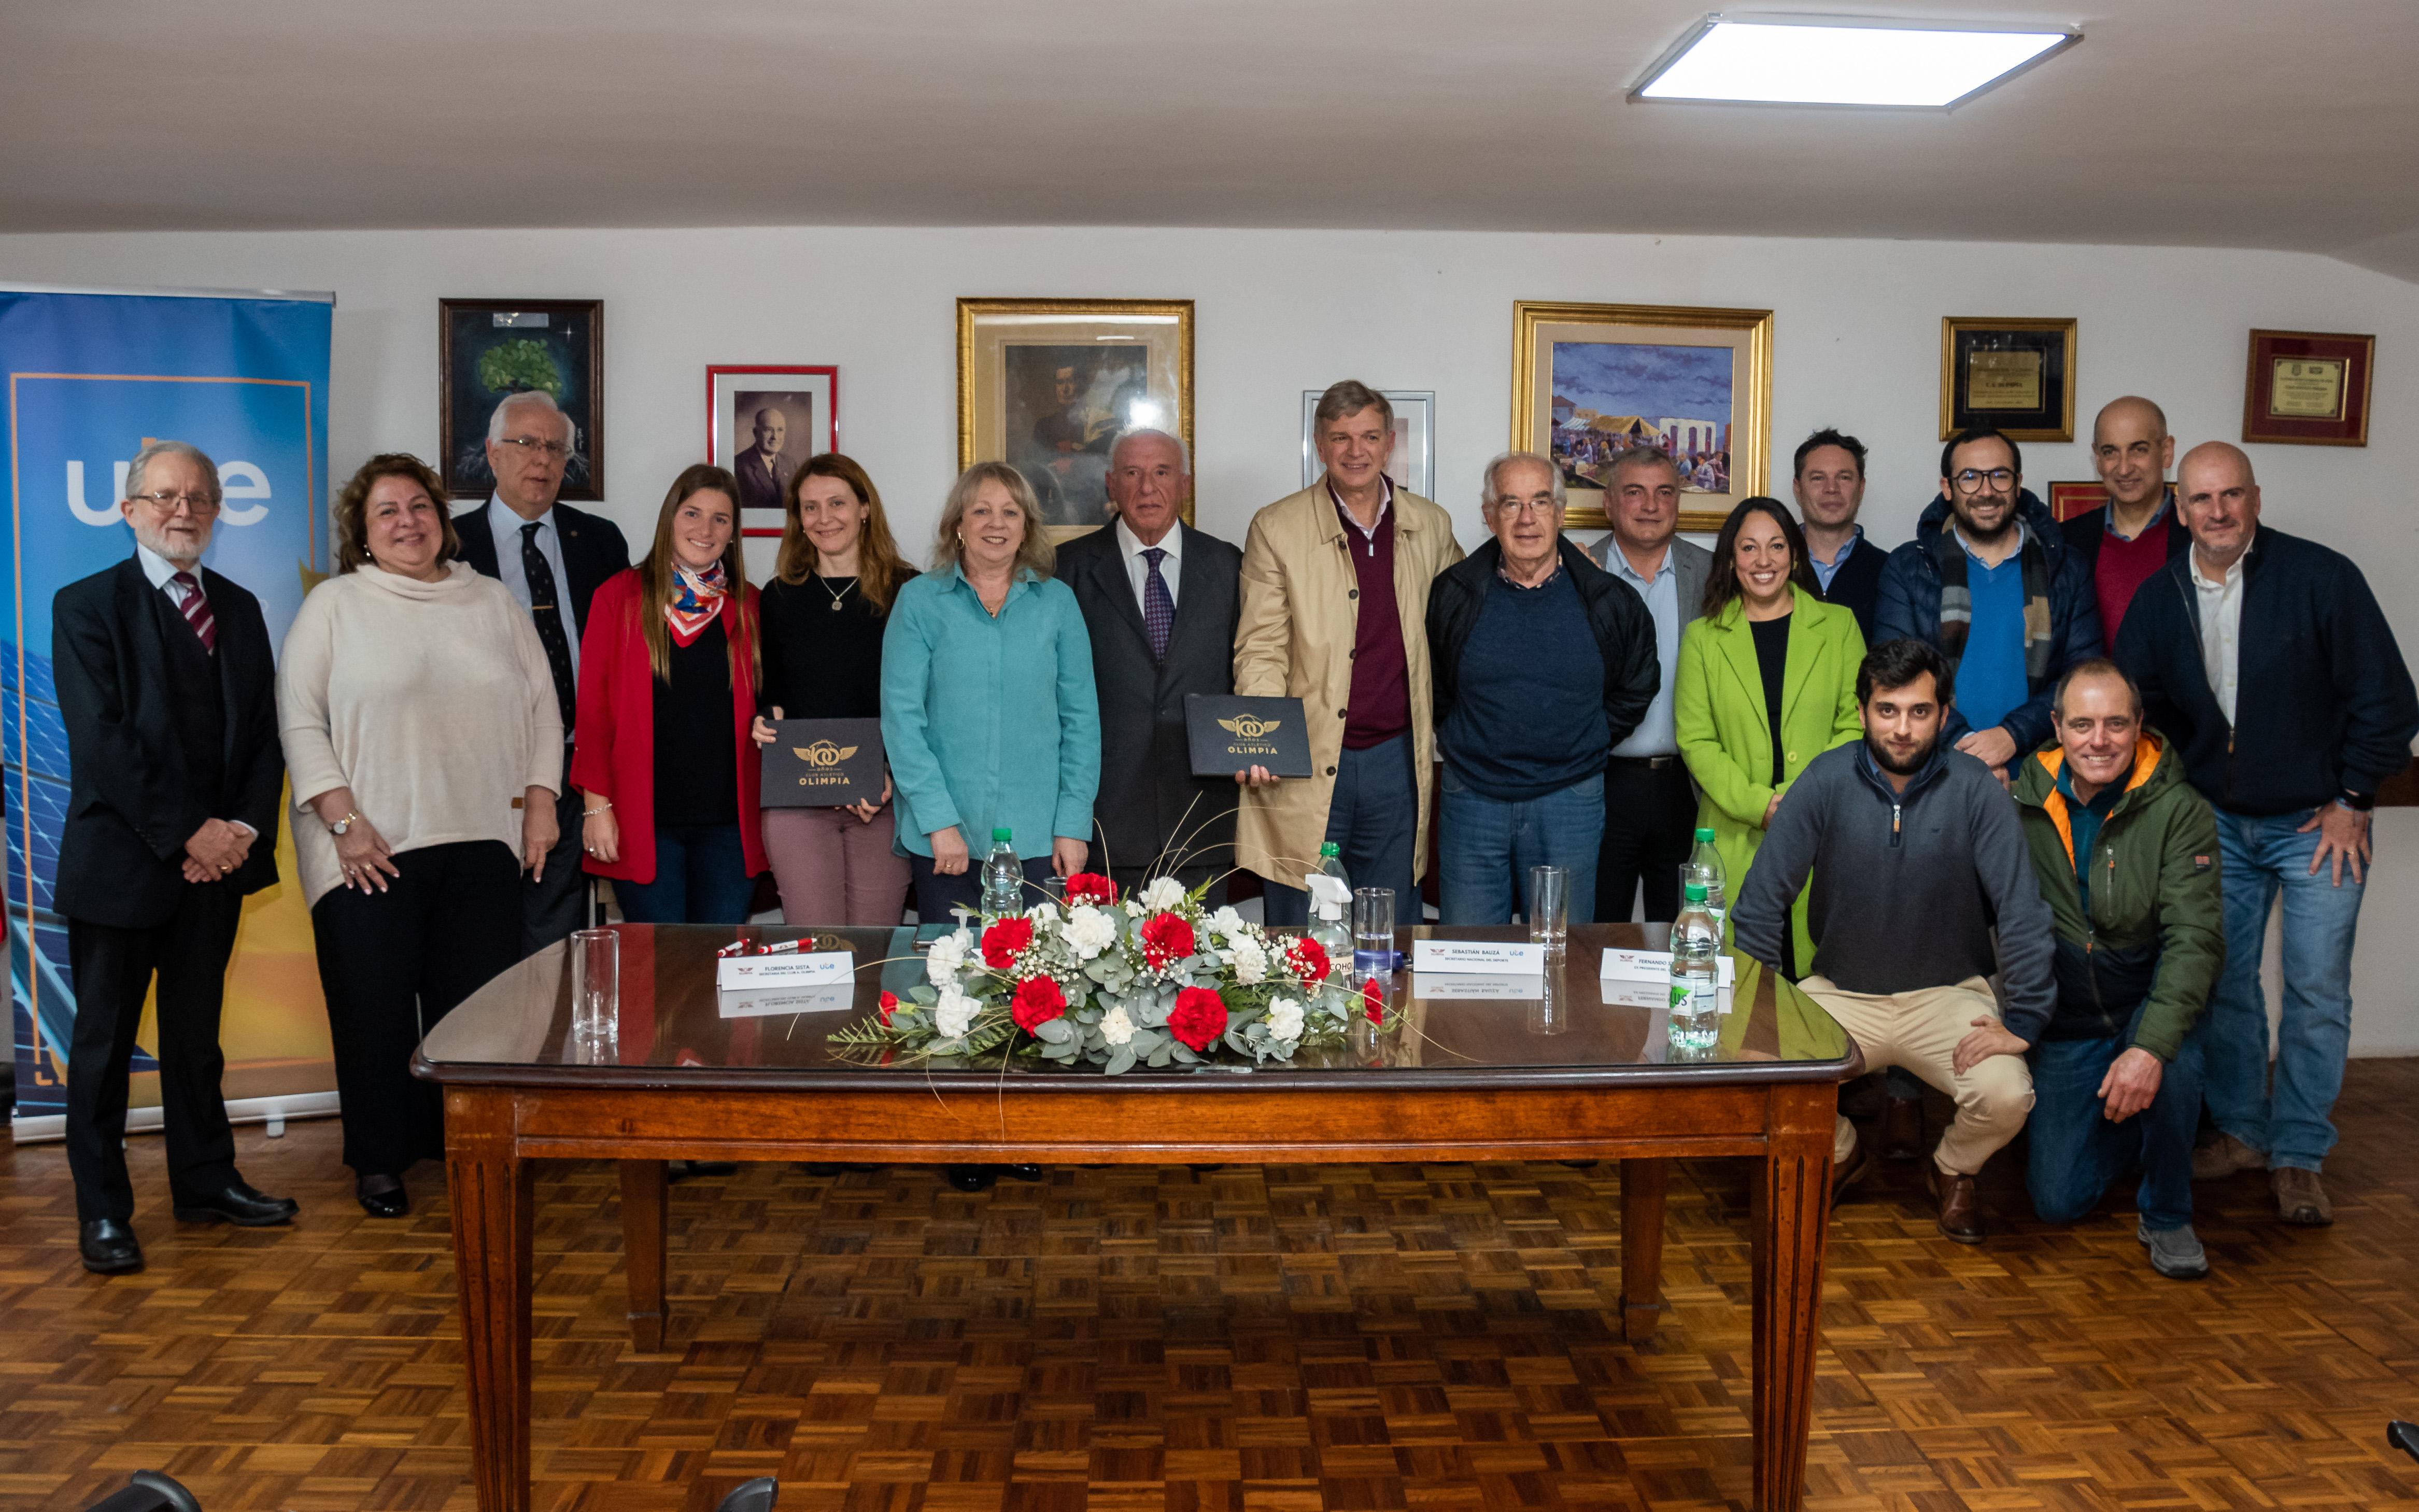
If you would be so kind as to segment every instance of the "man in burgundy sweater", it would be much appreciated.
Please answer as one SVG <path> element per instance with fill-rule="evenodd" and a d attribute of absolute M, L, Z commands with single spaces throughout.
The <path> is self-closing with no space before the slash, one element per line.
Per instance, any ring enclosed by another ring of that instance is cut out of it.
<path fill-rule="evenodd" d="M 2111 502 L 2062 522 L 2062 532 L 2091 579 L 2096 593 L 2105 647 L 2113 653 L 2120 623 L 2137 589 L 2189 546 L 2189 535 L 2176 512 L 2165 471 L 2173 460 L 2174 443 L 2161 408 L 2147 398 L 2126 395 L 2104 405 L 2094 423 L 2092 452 L 2095 468 Z"/>

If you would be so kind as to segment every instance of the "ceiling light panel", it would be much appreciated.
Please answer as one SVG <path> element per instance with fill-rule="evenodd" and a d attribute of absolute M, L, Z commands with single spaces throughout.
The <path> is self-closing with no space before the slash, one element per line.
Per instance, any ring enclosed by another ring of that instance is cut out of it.
<path fill-rule="evenodd" d="M 1629 98 L 1644 101 L 1796 104 L 1949 110 L 2082 39 L 2072 29 L 1810 16 L 1743 16 L 1716 13 L 1702 21 L 1655 65 Z"/>

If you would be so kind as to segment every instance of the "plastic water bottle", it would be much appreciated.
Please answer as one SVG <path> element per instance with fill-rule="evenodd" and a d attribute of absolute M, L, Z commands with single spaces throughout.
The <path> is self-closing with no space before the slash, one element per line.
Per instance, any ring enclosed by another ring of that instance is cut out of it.
<path fill-rule="evenodd" d="M 980 914 L 986 920 L 1020 916 L 1024 910 L 1024 872 L 1012 842 L 1012 830 L 1005 825 L 992 830 L 993 845 L 981 867 Z"/>
<path fill-rule="evenodd" d="M 1679 918 L 1672 924 L 1670 936 L 1671 978 L 1668 1041 L 1673 1060 L 1704 1058 L 1718 1039 L 1718 960 L 1721 950 L 1720 927 L 1707 907 L 1704 886 L 1693 881 L 1686 884 Z"/>
<path fill-rule="evenodd" d="M 1725 876 L 1720 857 L 1714 845 L 1715 831 L 1708 826 L 1695 829 L 1695 844 L 1683 874 L 1683 884 L 1703 886 L 1705 910 L 1714 918 L 1718 939 L 1721 934 L 1727 922 Z"/>
<path fill-rule="evenodd" d="M 1319 872 L 1304 879 L 1310 889 L 1308 934 L 1321 947 L 1339 970 L 1348 964 L 1354 949 L 1348 920 L 1352 887 L 1340 857 L 1340 848 L 1336 842 L 1323 842 L 1320 848 Z"/>

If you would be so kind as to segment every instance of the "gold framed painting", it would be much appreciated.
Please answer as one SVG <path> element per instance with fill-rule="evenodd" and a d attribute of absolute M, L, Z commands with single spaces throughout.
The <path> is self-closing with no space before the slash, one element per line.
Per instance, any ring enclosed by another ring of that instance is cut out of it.
<path fill-rule="evenodd" d="M 1964 428 L 1994 427 L 2016 441 L 2066 441 L 2072 440 L 2078 325 L 2073 317 L 1943 317 L 1939 438 L 1945 441 Z"/>
<path fill-rule="evenodd" d="M 995 459 L 1015 465 L 1033 486 L 1052 539 L 1058 542 L 1098 528 L 1106 518 L 1107 452 L 1117 433 L 1139 426 L 1171 431 L 1193 450 L 1193 301 L 963 298 L 958 301 L 959 468 Z M 1194 507 L 1188 497 L 1183 517 L 1190 524 Z"/>
<path fill-rule="evenodd" d="M 1672 454 L 1682 470 L 1681 531 L 1715 532 L 1737 501 L 1764 492 L 1768 462 L 1773 315 L 1767 310 L 1522 301 L 1515 304 L 1512 446 L 1551 457 L 1561 471 L 1569 499 L 1565 528 L 1606 530 L 1605 480 L 1623 452 L 1651 443 Z"/>

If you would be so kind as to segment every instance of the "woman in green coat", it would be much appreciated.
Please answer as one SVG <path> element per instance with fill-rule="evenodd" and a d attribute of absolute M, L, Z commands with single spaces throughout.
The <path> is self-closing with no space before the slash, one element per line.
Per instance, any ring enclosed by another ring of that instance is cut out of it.
<path fill-rule="evenodd" d="M 1719 533 L 1699 618 L 1684 630 L 1674 675 L 1674 715 L 1679 750 L 1701 793 L 1698 826 L 1711 829 L 1723 865 L 1728 900 L 1736 900 L 1772 815 L 1797 774 L 1821 752 L 1861 736 L 1854 683 L 1866 647 L 1852 611 L 1819 601 L 1800 526 L 1784 505 L 1759 495 L 1733 508 Z M 1812 953 L 1802 893 L 1794 913 L 1792 977 L 1806 971 Z"/>

